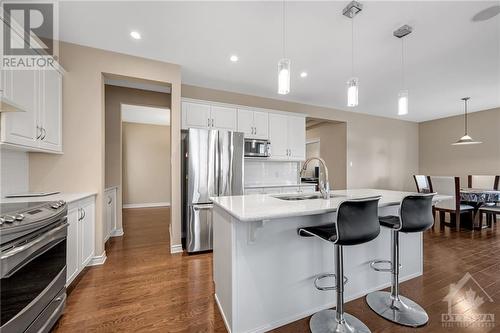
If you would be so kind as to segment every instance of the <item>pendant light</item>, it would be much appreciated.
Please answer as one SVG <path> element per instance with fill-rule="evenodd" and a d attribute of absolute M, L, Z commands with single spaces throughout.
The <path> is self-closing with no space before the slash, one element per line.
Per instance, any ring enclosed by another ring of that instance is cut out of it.
<path fill-rule="evenodd" d="M 404 115 L 408 114 L 409 98 L 409 94 L 406 88 L 405 83 L 405 52 L 404 37 L 410 34 L 413 30 L 411 26 L 407 25 L 404 25 L 399 28 L 393 32 L 393 35 L 401 40 L 401 64 L 402 68 L 401 73 L 401 88 L 398 94 L 398 115 Z"/>
<path fill-rule="evenodd" d="M 291 66 L 291 60 L 285 57 L 285 51 L 286 29 L 285 0 L 283 0 L 282 5 L 282 59 L 279 60 L 278 65 L 278 94 L 285 95 L 290 92 L 290 80 L 291 72 L 290 74 Z"/>
<path fill-rule="evenodd" d="M 358 103 L 359 81 L 358 78 L 354 76 L 354 17 L 361 12 L 363 7 L 362 4 L 356 1 L 351 1 L 343 10 L 343 15 L 351 19 L 351 78 L 347 82 L 347 107 L 357 107 Z"/>
<path fill-rule="evenodd" d="M 451 144 L 454 145 L 463 145 L 475 144 L 479 144 L 483 143 L 479 141 L 474 141 L 468 134 L 468 115 L 467 113 L 468 101 L 471 97 L 463 97 L 465 98 L 460 99 L 464 101 L 464 135 L 456 142 Z"/>

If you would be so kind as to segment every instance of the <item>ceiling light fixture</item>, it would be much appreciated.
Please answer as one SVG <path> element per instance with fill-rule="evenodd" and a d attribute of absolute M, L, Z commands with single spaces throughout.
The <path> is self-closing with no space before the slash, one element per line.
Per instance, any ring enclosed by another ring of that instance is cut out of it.
<path fill-rule="evenodd" d="M 464 101 L 464 129 L 465 133 L 464 134 L 457 142 L 451 144 L 454 145 L 466 145 L 475 144 L 479 144 L 483 143 L 479 141 L 474 141 L 468 134 L 468 116 L 467 111 L 468 101 L 471 97 L 463 97 L 465 98 L 460 99 Z"/>
<path fill-rule="evenodd" d="M 408 114 L 409 102 L 409 94 L 408 90 L 405 85 L 405 52 L 404 37 L 410 34 L 413 30 L 411 26 L 407 25 L 404 25 L 399 28 L 393 32 L 393 35 L 401 40 L 401 64 L 402 68 L 401 73 L 401 88 L 398 94 L 398 115 L 404 115 Z"/>
<path fill-rule="evenodd" d="M 239 59 L 237 55 L 231 55 L 230 57 L 230 61 L 233 62 L 237 62 Z"/>
<path fill-rule="evenodd" d="M 300 73 L 300 77 L 302 78 L 306 78 L 308 75 L 308 73 L 304 71 Z"/>
<path fill-rule="evenodd" d="M 351 1 L 343 10 L 343 15 L 351 19 L 351 78 L 347 82 L 347 107 L 357 107 L 358 103 L 359 81 L 358 78 L 354 77 L 354 17 L 361 12 L 363 8 L 362 4 L 356 1 Z"/>
<path fill-rule="evenodd" d="M 285 57 L 285 51 L 286 29 L 286 25 L 285 0 L 283 0 L 282 5 L 282 59 L 279 60 L 278 65 L 278 94 L 287 95 L 290 91 L 290 79 L 291 61 Z"/>
<path fill-rule="evenodd" d="M 139 32 L 135 31 L 131 31 L 130 34 L 130 36 L 134 39 L 138 40 L 141 39 L 141 34 Z"/>

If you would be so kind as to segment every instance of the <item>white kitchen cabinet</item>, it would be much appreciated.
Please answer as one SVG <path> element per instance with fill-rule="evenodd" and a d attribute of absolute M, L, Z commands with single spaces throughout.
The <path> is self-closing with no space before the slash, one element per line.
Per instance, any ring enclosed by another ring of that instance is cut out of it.
<path fill-rule="evenodd" d="M 244 133 L 245 138 L 265 139 L 269 139 L 268 120 L 268 113 L 266 112 L 249 110 L 247 109 L 238 109 L 238 123 L 237 130 Z"/>
<path fill-rule="evenodd" d="M 305 118 L 300 116 L 292 116 L 286 115 L 269 113 L 269 136 L 271 144 L 271 159 L 278 160 L 293 160 L 298 161 L 305 160 Z"/>
<path fill-rule="evenodd" d="M 237 126 L 237 113 L 235 108 L 217 106 L 211 105 L 211 127 L 213 128 L 225 130 L 236 130 Z"/>
<path fill-rule="evenodd" d="M 91 196 L 75 202 L 71 202 L 68 206 L 68 223 L 67 250 L 67 285 L 69 285 L 88 264 L 94 255 L 95 241 L 95 197 Z"/>
<path fill-rule="evenodd" d="M 236 130 L 237 126 L 237 113 L 235 108 L 221 106 L 194 102 L 182 101 L 182 129 L 195 128 L 231 130 Z"/>
<path fill-rule="evenodd" d="M 79 208 L 75 207 L 68 211 L 67 220 L 68 224 L 67 235 L 67 283 L 69 284 L 78 275 L 79 271 L 79 244 L 78 240 L 79 214 Z"/>
<path fill-rule="evenodd" d="M 62 152 L 62 75 L 56 68 L 44 70 L 5 70 L 2 74 L 3 98 L 22 110 L 22 112 L 9 112 L 0 114 L 1 120 L 0 143 L 12 145 L 27 151 Z"/>
<path fill-rule="evenodd" d="M 81 216 L 79 222 L 79 239 L 81 255 L 79 261 L 81 269 L 87 265 L 93 257 L 95 244 L 94 240 L 95 236 L 94 234 L 95 222 L 95 202 L 93 198 L 91 200 L 87 200 L 83 201 L 80 208 L 80 212 Z"/>
<path fill-rule="evenodd" d="M 116 228 L 116 218 L 117 214 L 116 197 L 117 190 L 113 187 L 114 188 L 107 189 L 104 196 L 105 202 L 105 208 L 106 212 L 105 224 L 104 243 L 108 240 L 112 233 Z"/>
<path fill-rule="evenodd" d="M 269 116 L 269 139 L 271 143 L 271 159 L 280 159 L 285 160 L 289 159 L 288 148 L 287 116 L 280 114 L 274 114 L 270 113 Z"/>
<path fill-rule="evenodd" d="M 210 128 L 210 105 L 206 104 L 195 103 L 187 102 L 182 102 L 183 128 Z"/>
<path fill-rule="evenodd" d="M 42 131 L 40 139 L 40 148 L 62 152 L 62 76 L 57 70 L 43 70 L 40 75 L 41 85 L 40 83 L 41 91 L 39 118 L 39 125 Z"/>
<path fill-rule="evenodd" d="M 287 137 L 288 141 L 289 155 L 290 159 L 295 160 L 305 160 L 306 150 L 305 152 L 306 140 L 306 126 L 304 117 L 288 116 L 287 123 Z"/>

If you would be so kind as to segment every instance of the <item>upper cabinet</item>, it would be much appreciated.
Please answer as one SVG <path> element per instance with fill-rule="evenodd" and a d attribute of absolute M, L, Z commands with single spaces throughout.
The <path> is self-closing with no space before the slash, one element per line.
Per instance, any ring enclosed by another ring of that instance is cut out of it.
<path fill-rule="evenodd" d="M 238 109 L 238 124 L 237 128 L 239 132 L 243 132 L 246 138 L 265 139 L 269 139 L 268 122 L 268 112 L 256 111 L 245 109 Z"/>
<path fill-rule="evenodd" d="M 236 130 L 237 124 L 237 117 L 235 108 L 224 107 L 207 104 L 182 101 L 182 129 L 193 128 L 217 129 L 232 130 Z"/>
<path fill-rule="evenodd" d="M 23 112 L 8 112 L 0 114 L 1 118 L 0 141 L 3 144 L 13 145 L 27 151 L 62 152 L 62 74 L 55 68 L 43 70 L 2 70 L 2 78 L 3 98 L 18 106 Z"/>
<path fill-rule="evenodd" d="M 269 137 L 271 144 L 271 159 L 280 160 L 287 160 L 300 161 L 305 160 L 305 117 L 270 113 L 269 116 Z"/>

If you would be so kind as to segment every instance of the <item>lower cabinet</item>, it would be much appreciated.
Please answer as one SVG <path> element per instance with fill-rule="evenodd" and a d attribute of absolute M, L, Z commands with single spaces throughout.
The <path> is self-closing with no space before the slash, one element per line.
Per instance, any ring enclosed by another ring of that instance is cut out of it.
<path fill-rule="evenodd" d="M 117 193 L 117 189 L 115 188 L 105 189 L 104 201 L 105 200 L 104 206 L 105 208 L 105 218 L 104 225 L 105 223 L 104 234 L 104 243 L 108 240 L 112 233 L 112 232 L 116 230 L 117 207 L 116 203 Z"/>
<path fill-rule="evenodd" d="M 68 209 L 68 220 L 67 251 L 67 285 L 69 285 L 90 261 L 94 255 L 95 241 L 95 197 L 93 196 L 69 204 Z"/>

